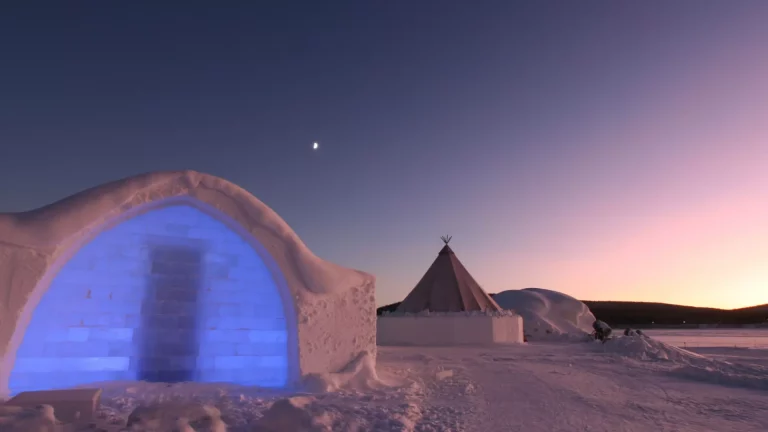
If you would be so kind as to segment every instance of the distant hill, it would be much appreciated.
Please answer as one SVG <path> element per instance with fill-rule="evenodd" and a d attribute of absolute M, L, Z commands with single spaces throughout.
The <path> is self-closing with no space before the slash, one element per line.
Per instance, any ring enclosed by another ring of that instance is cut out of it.
<path fill-rule="evenodd" d="M 613 326 L 683 325 L 713 324 L 732 325 L 759 324 L 768 323 L 768 305 L 763 305 L 731 310 L 712 308 L 705 308 L 659 303 L 608 301 L 583 301 L 597 318 L 604 321 Z M 377 309 L 377 315 L 396 310 L 400 302 L 383 306 Z"/>
<path fill-rule="evenodd" d="M 765 305 L 761 305 L 743 308 L 735 309 L 737 311 L 748 311 L 761 312 L 768 313 L 768 304 L 763 304 Z"/>
<path fill-rule="evenodd" d="M 765 321 L 766 317 L 762 317 L 758 320 L 743 316 L 728 310 L 712 308 L 705 308 L 659 303 L 604 301 L 584 301 L 596 317 L 612 325 L 654 325 L 709 324 L 750 324 Z"/>

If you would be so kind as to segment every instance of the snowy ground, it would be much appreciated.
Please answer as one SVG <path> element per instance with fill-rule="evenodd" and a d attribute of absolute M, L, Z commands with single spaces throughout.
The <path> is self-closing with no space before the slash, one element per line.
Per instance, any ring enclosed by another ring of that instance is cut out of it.
<path fill-rule="evenodd" d="M 652 329 L 644 330 L 645 333 L 663 342 L 680 347 L 731 347 L 768 349 L 768 329 L 763 328 L 759 329 L 750 329 L 735 328 L 731 329 Z"/>
<path fill-rule="evenodd" d="M 698 354 L 647 339 L 621 338 L 604 345 L 597 343 L 565 344 L 541 343 L 513 346 L 450 348 L 380 348 L 377 370 L 379 378 L 393 387 L 371 388 L 371 382 L 356 381 L 350 389 L 285 400 L 289 395 L 268 395 L 244 388 L 189 385 L 112 384 L 106 388 L 97 427 L 111 431 L 122 431 L 130 413 L 143 403 L 161 404 L 157 409 L 143 412 L 143 430 L 150 430 L 150 423 L 164 416 L 171 425 L 177 417 L 198 418 L 203 409 L 191 402 L 216 406 L 230 431 L 543 431 L 681 431 L 768 431 L 768 350 L 716 348 L 700 349 Z M 194 430 L 222 430 L 211 424 Z M 167 425 L 154 430 L 173 430 Z"/>

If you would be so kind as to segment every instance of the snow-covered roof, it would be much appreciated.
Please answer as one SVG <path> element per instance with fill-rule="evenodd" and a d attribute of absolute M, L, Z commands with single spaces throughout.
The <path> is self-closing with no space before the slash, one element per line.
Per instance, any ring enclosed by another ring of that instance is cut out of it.
<path fill-rule="evenodd" d="M 115 181 L 86 190 L 39 209 L 18 213 L 0 213 L 0 246 L 30 249 L 46 255 L 54 255 L 63 248 L 118 216 L 140 206 L 173 198 L 191 197 L 216 209 L 229 216 L 262 241 L 264 247 L 271 251 L 279 243 L 284 244 L 294 270 L 303 276 L 304 285 L 312 292 L 323 293 L 358 285 L 364 280 L 373 277 L 364 273 L 350 270 L 322 260 L 312 254 L 295 233 L 273 210 L 242 188 L 226 180 L 208 174 L 188 170 L 147 173 Z M 264 242 L 265 238 L 273 241 Z"/>

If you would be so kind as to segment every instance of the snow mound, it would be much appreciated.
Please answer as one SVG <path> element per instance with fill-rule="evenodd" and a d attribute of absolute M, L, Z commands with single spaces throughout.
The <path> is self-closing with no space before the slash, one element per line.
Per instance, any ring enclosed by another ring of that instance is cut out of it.
<path fill-rule="evenodd" d="M 584 303 L 574 298 L 560 292 L 538 288 L 528 288 L 520 290 L 510 290 L 499 293 L 492 297 L 502 308 L 512 310 L 523 317 L 524 325 L 524 332 L 528 341 L 543 340 L 584 340 L 592 331 L 592 327 L 595 317 Z"/>
<path fill-rule="evenodd" d="M 182 432 L 226 432 L 228 426 L 222 421 L 220 411 L 215 407 L 198 403 L 189 403 L 168 402 L 147 406 L 139 406 L 129 415 L 126 427 L 132 430 L 140 431 L 171 430 Z"/>
<path fill-rule="evenodd" d="M 673 367 L 667 372 L 674 377 L 724 386 L 762 390 L 768 390 L 768 367 L 750 364 L 739 364 L 712 358 L 685 350 L 662 342 L 646 336 L 624 336 L 609 340 L 604 344 L 596 344 L 607 352 L 616 354 L 623 357 L 641 361 L 662 362 Z"/>
<path fill-rule="evenodd" d="M 332 432 L 334 424 L 337 420 L 332 412 L 323 409 L 317 405 L 314 398 L 306 396 L 298 396 L 276 401 L 264 414 L 255 425 L 255 430 L 266 432 L 295 431 L 318 432 Z"/>
<path fill-rule="evenodd" d="M 742 365 L 719 361 L 713 361 L 708 365 L 688 365 L 682 366 L 669 373 L 675 377 L 724 386 L 768 391 L 768 368 L 757 365 Z"/>
<path fill-rule="evenodd" d="M 265 411 L 260 419 L 253 423 L 253 430 L 257 432 L 324 432 L 347 431 L 390 431 L 413 432 L 417 430 L 452 430 L 441 426 L 421 429 L 419 424 L 422 419 L 424 409 L 419 402 L 412 401 L 389 407 L 385 410 L 368 417 L 358 416 L 365 413 L 363 404 L 351 408 L 327 404 L 313 396 L 296 396 L 276 401 Z"/>
<path fill-rule="evenodd" d="M 608 340 L 603 344 L 595 345 L 601 347 L 606 352 L 616 354 L 621 356 L 638 360 L 649 361 L 665 361 L 682 364 L 699 364 L 711 362 L 709 358 L 662 342 L 646 336 L 621 336 Z"/>
<path fill-rule="evenodd" d="M 304 377 L 303 382 L 303 386 L 305 390 L 313 393 L 324 393 L 333 392 L 341 390 L 354 391 L 364 391 L 389 387 L 397 384 L 388 382 L 379 377 L 376 371 L 375 358 L 368 352 L 364 352 L 359 355 L 341 371 L 337 373 L 331 373 L 309 374 Z"/>
<path fill-rule="evenodd" d="M 59 430 L 59 423 L 55 417 L 53 408 L 49 405 L 41 405 L 34 408 L 25 408 L 13 406 L 0 406 L 0 431 L 9 432 L 51 431 Z"/>

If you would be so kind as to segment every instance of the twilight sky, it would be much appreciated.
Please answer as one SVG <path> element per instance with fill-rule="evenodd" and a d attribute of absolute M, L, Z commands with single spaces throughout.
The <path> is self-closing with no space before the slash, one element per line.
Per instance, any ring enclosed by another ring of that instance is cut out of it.
<path fill-rule="evenodd" d="M 232 2 L 216 9 L 213 2 L 178 2 L 176 7 L 145 2 L 52 2 L 0 7 L 0 211 L 20 211 L 38 207 L 97 184 L 146 171 L 188 168 L 220 176 L 243 186 L 279 213 L 317 255 L 376 275 L 378 304 L 401 300 L 418 281 L 441 248 L 440 235 L 453 234 L 452 248 L 481 285 L 490 292 L 534 286 L 558 290 L 582 299 L 654 301 L 732 308 L 768 302 L 768 2 L 763 0 L 717 1 L 335 1 Z M 312 141 L 320 141 L 320 152 L 311 151 Z"/>

